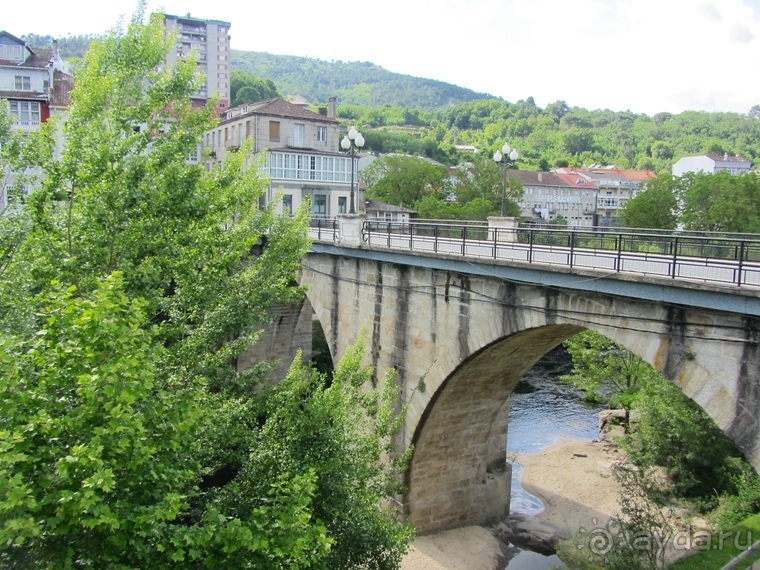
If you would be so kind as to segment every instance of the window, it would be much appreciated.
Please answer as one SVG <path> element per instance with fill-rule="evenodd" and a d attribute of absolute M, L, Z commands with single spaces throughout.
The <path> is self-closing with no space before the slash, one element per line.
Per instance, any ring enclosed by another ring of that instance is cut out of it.
<path fill-rule="evenodd" d="M 0 59 L 10 60 L 17 61 L 23 61 L 22 51 L 22 47 L 19 45 L 4 45 L 0 44 Z"/>
<path fill-rule="evenodd" d="M 280 121 L 269 121 L 269 140 L 275 142 L 280 142 Z"/>
<path fill-rule="evenodd" d="M 283 198 L 283 214 L 288 215 L 292 215 L 292 210 L 293 206 L 292 201 L 292 195 L 284 195 Z"/>
<path fill-rule="evenodd" d="M 327 216 L 326 201 L 326 195 L 314 195 L 314 199 L 313 212 L 316 215 L 323 216 Z"/>
<path fill-rule="evenodd" d="M 304 144 L 305 136 L 305 124 L 294 124 L 294 144 L 297 146 L 301 146 Z"/>
<path fill-rule="evenodd" d="M 15 90 L 20 91 L 31 91 L 31 76 L 25 76 L 15 75 L 14 78 L 14 85 Z"/>
<path fill-rule="evenodd" d="M 339 197 L 338 200 L 338 209 L 339 213 L 344 214 L 347 212 L 347 199 L 344 195 L 344 197 Z"/>
<path fill-rule="evenodd" d="M 327 138 L 327 128 L 323 126 L 318 126 L 317 129 L 317 141 L 321 143 L 325 143 Z"/>
<path fill-rule="evenodd" d="M 10 108 L 11 114 L 15 115 L 18 123 L 25 124 L 36 124 L 40 122 L 40 105 L 38 102 L 10 101 Z"/>

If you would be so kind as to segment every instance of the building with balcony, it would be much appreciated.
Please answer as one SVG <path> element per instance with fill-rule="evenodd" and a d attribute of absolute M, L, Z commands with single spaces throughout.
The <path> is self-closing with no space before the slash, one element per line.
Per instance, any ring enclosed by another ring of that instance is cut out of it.
<path fill-rule="evenodd" d="M 522 170 L 508 170 L 508 176 L 520 181 L 523 186 L 523 197 L 518 203 L 521 208 L 521 216 L 525 218 L 540 218 L 548 223 L 562 216 L 570 227 L 590 227 L 595 225 L 596 201 L 598 189 L 596 185 L 584 177 L 574 173 L 539 172 Z"/>
<path fill-rule="evenodd" d="M 175 49 L 167 56 L 167 64 L 171 65 L 195 52 L 198 70 L 205 76 L 205 84 L 192 98 L 194 106 L 204 106 L 208 98 L 218 93 L 219 98 L 217 112 L 221 113 L 228 110 L 230 103 L 230 84 L 231 62 L 229 29 L 231 25 L 228 21 L 207 20 L 191 17 L 189 13 L 185 16 L 164 15 L 164 25 L 167 31 L 176 31 Z"/>
<path fill-rule="evenodd" d="M 698 173 L 703 172 L 714 174 L 718 172 L 725 171 L 733 175 L 739 175 L 750 171 L 751 165 L 750 161 L 738 155 L 733 156 L 726 153 L 723 155 L 704 155 L 683 157 L 676 162 L 672 168 L 673 176 L 678 177 L 690 172 Z"/>
<path fill-rule="evenodd" d="M 635 196 L 643 182 L 657 176 L 653 171 L 620 169 L 613 167 L 591 167 L 578 169 L 564 168 L 557 169 L 554 173 L 579 176 L 586 180 L 596 188 L 597 192 L 594 205 L 595 217 L 594 225 L 617 227 L 619 213 L 628 201 Z"/>
<path fill-rule="evenodd" d="M 317 113 L 296 104 L 277 98 L 239 106 L 228 110 L 224 113 L 218 126 L 204 135 L 203 150 L 210 164 L 223 162 L 228 153 L 237 151 L 249 139 L 254 154 L 265 153 L 264 174 L 269 179 L 269 187 L 265 196 L 267 204 L 277 199 L 276 210 L 280 213 L 286 213 L 298 208 L 305 200 L 310 199 L 313 218 L 333 218 L 338 214 L 349 213 L 352 182 L 351 157 L 339 151 L 340 133 L 339 123 L 335 117 L 335 98 L 330 99 L 328 106 Z M 354 187 L 356 212 L 363 211 L 364 201 L 359 191 L 358 176 L 354 174 Z"/>

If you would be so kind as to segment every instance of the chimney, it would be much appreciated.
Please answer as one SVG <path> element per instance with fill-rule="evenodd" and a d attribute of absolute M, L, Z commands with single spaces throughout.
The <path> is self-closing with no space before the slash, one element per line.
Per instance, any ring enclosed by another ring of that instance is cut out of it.
<path fill-rule="evenodd" d="M 724 155 L 724 161 L 728 161 L 729 160 L 729 156 L 727 152 L 725 152 Z"/>
<path fill-rule="evenodd" d="M 538 172 L 538 181 L 541 182 L 542 182 L 542 172 Z"/>
<path fill-rule="evenodd" d="M 331 96 L 328 100 L 328 109 L 327 114 L 328 118 L 336 119 L 336 98 Z"/>

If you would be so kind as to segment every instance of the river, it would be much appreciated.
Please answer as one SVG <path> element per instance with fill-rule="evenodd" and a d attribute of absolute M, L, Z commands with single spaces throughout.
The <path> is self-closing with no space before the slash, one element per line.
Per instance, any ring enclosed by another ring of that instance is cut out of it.
<path fill-rule="evenodd" d="M 603 407 L 589 404 L 583 401 L 581 393 L 557 378 L 570 369 L 570 358 L 564 348 L 559 347 L 547 355 L 526 374 L 511 396 L 507 453 L 508 458 L 516 454 L 537 453 L 563 441 L 590 441 L 598 436 L 598 412 Z M 545 508 L 541 500 L 523 489 L 520 484 L 520 467 L 513 464 L 511 512 L 532 515 L 539 513 Z M 555 568 L 562 562 L 555 556 L 545 556 L 529 551 L 523 551 L 509 561 L 506 567 L 510 570 L 539 570 Z"/>

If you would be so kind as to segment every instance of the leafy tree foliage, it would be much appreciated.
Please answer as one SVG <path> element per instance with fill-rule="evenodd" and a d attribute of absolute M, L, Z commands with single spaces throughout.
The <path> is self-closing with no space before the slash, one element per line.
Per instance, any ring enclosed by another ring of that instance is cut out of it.
<path fill-rule="evenodd" d="M 628 408 L 638 389 L 656 373 L 650 365 L 629 351 L 621 347 L 603 335 L 590 330 L 586 330 L 570 338 L 564 344 L 572 358 L 573 366 L 571 373 L 561 376 L 560 380 L 572 383 L 575 387 L 584 391 L 584 397 L 590 401 L 610 400 L 612 405 L 622 405 Z"/>
<path fill-rule="evenodd" d="M 682 194 L 682 186 L 681 181 L 664 172 L 659 178 L 648 180 L 637 195 L 625 204 L 620 214 L 621 226 L 637 228 L 677 229 L 680 217 L 680 202 L 679 198 Z"/>
<path fill-rule="evenodd" d="M 415 203 L 414 208 L 420 218 L 426 219 L 445 220 L 484 220 L 489 216 L 498 214 L 493 208 L 492 203 L 481 198 L 476 198 L 465 203 L 453 202 L 447 201 L 439 195 L 427 195 Z"/>
<path fill-rule="evenodd" d="M 255 102 L 273 98 L 281 97 L 274 83 L 271 79 L 262 79 L 254 76 L 241 70 L 233 70 L 230 76 L 230 88 L 231 106 L 236 106 Z"/>
<path fill-rule="evenodd" d="M 102 35 L 94 34 L 68 35 L 64 37 L 54 37 L 50 35 L 41 35 L 31 33 L 20 36 L 25 42 L 33 48 L 51 49 L 56 42 L 63 58 L 81 60 L 84 56 L 92 42 L 102 39 Z"/>
<path fill-rule="evenodd" d="M 507 216 L 519 216 L 521 210 L 517 202 L 522 198 L 523 192 L 522 182 L 513 177 L 509 176 L 509 170 L 505 171 L 489 157 L 480 153 L 471 157 L 471 160 L 461 165 L 457 170 L 457 183 L 455 189 L 458 203 L 467 203 L 478 198 L 484 199 L 491 204 L 493 213 L 500 213 L 502 197 L 506 198 Z"/>
<path fill-rule="evenodd" d="M 715 506 L 719 494 L 732 494 L 736 492 L 735 476 L 741 472 L 740 454 L 734 445 L 707 414 L 681 392 L 679 388 L 660 375 L 656 375 L 642 385 L 641 391 L 634 406 L 640 413 L 636 428 L 624 440 L 624 446 L 633 464 L 645 468 L 656 466 L 664 468 L 673 482 L 673 492 L 676 496 L 702 499 L 705 505 Z"/>
<path fill-rule="evenodd" d="M 362 176 L 367 184 L 367 197 L 391 204 L 408 207 L 412 206 L 419 200 L 426 196 L 442 192 L 444 180 L 448 173 L 445 167 L 432 164 L 424 159 L 413 156 L 397 155 L 388 155 L 374 161 L 362 172 Z"/>
<path fill-rule="evenodd" d="M 232 67 L 262 78 L 268 78 L 275 82 L 284 94 L 301 95 L 310 100 L 323 102 L 334 95 L 343 103 L 368 107 L 390 105 L 396 107 L 410 107 L 418 109 L 430 109 L 444 107 L 466 101 L 490 97 L 488 95 L 436 80 L 418 78 L 392 72 L 370 62 L 356 62 L 326 61 L 304 57 L 275 55 L 269 53 L 232 50 L 231 55 Z"/>
<path fill-rule="evenodd" d="M 701 173 L 690 175 L 685 182 L 686 188 L 683 195 L 684 206 L 682 220 L 687 229 L 696 230 L 748 233 L 760 233 L 760 177 L 753 173 L 735 176 L 727 172 L 720 172 L 713 174 Z"/>
<path fill-rule="evenodd" d="M 20 209 L 0 218 L 0 497 L 0 565 L 5 567 L 188 568 L 394 568 L 409 539 L 409 531 L 382 507 L 392 494 L 404 457 L 392 461 L 391 438 L 399 423 L 394 382 L 388 378 L 381 394 L 358 389 L 372 373 L 360 367 L 362 347 L 354 348 L 329 383 L 314 371 L 295 365 L 282 385 L 253 392 L 260 370 L 238 372 L 235 358 L 255 340 L 271 306 L 301 297 L 291 282 L 306 247 L 307 211 L 281 219 L 257 205 L 265 187 L 247 147 L 212 171 L 188 162 L 187 157 L 214 122 L 212 107 L 193 111 L 188 98 L 198 87 L 193 61 L 165 70 L 160 65 L 172 44 L 158 18 L 143 25 L 144 2 L 128 26 L 93 44 L 78 75 L 60 157 L 52 155 L 54 125 L 43 128 L 30 153 L 44 158 L 43 180 Z M 12 139 L 0 152 L 20 149 L 25 157 L 24 141 Z M 260 256 L 251 253 L 265 235 L 267 244 Z"/>
<path fill-rule="evenodd" d="M 689 173 L 676 178 L 664 173 L 658 178 L 647 181 L 642 192 L 627 203 L 621 214 L 621 220 L 627 227 L 641 227 L 673 229 L 681 225 L 688 230 L 745 233 L 760 233 L 760 177 L 753 173 L 736 176 L 726 172 L 713 173 Z"/>

